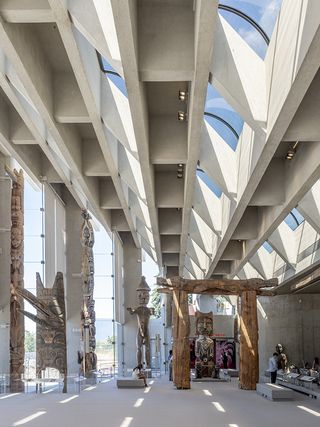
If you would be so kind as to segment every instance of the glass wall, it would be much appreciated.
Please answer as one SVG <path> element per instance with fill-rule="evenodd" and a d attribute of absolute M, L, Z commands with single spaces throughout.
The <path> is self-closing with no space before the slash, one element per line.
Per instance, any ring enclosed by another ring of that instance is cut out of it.
<path fill-rule="evenodd" d="M 39 189 L 27 179 L 25 179 L 24 194 L 24 287 L 36 295 L 36 272 L 40 274 L 42 281 L 44 281 L 45 272 L 44 255 L 44 209 L 43 190 L 42 185 Z M 36 327 L 35 323 L 29 319 L 25 317 L 25 374 L 27 378 L 35 378 L 35 364 L 36 338 L 35 340 Z M 24 301 L 24 310 L 36 315 L 36 311 L 29 302 Z"/>
<path fill-rule="evenodd" d="M 116 339 L 116 331 L 114 319 L 114 291 L 113 268 L 112 240 L 103 227 L 94 220 L 95 230 L 95 242 L 93 247 L 95 272 L 94 275 L 94 294 L 96 318 L 96 350 L 98 362 L 98 369 L 106 374 L 113 373 L 117 367 L 116 347 L 115 343 Z"/>

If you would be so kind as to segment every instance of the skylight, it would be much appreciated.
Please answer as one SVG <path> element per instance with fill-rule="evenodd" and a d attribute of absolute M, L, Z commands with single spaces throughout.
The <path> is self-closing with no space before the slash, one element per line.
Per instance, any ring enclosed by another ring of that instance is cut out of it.
<path fill-rule="evenodd" d="M 202 169 L 198 168 L 196 173 L 197 175 L 218 198 L 220 198 L 222 194 L 222 192 L 221 190 L 210 178 Z"/>
<path fill-rule="evenodd" d="M 294 208 L 284 220 L 285 223 L 293 230 L 297 229 L 300 224 L 304 221 L 304 217 L 300 214 L 296 208 Z"/>
<path fill-rule="evenodd" d="M 265 241 L 262 246 L 263 246 L 263 247 L 269 254 L 273 252 L 273 249 L 271 245 L 266 241 Z"/>
<path fill-rule="evenodd" d="M 235 150 L 238 142 L 239 136 L 241 133 L 243 125 L 243 120 L 224 99 L 220 95 L 213 87 L 211 84 L 208 84 L 205 108 L 205 119 L 225 141 L 233 150 Z"/>
<path fill-rule="evenodd" d="M 126 85 L 124 79 L 120 76 L 108 62 L 105 58 L 101 56 L 101 54 L 97 52 L 98 59 L 101 71 L 105 74 L 108 79 L 114 83 L 123 94 L 127 97 L 128 97 L 128 95 Z"/>
<path fill-rule="evenodd" d="M 279 13 L 282 2 L 282 0 L 244 0 L 240 2 L 237 0 L 220 0 L 220 6 L 226 5 L 226 9 L 230 8 L 239 11 L 239 15 L 235 12 L 231 10 L 224 10 L 220 7 L 220 13 L 248 44 L 261 58 L 265 57 L 268 46 L 268 43 L 265 38 L 264 34 L 270 39 Z M 246 21 L 246 15 L 249 19 Z"/>

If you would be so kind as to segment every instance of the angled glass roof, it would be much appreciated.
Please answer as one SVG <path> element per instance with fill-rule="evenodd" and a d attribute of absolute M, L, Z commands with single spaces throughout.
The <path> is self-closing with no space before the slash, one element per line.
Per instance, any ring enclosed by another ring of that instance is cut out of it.
<path fill-rule="evenodd" d="M 102 55 L 98 52 L 97 53 L 100 68 L 103 73 L 105 73 L 106 77 L 115 84 L 122 93 L 127 97 L 128 97 L 127 89 L 126 86 L 125 81 L 114 69 Z"/>
<path fill-rule="evenodd" d="M 238 142 L 239 135 L 241 134 L 243 126 L 243 119 L 239 115 L 220 95 L 211 84 L 208 84 L 206 101 L 205 106 L 205 119 L 225 141 L 233 150 L 235 150 Z"/>
<path fill-rule="evenodd" d="M 218 198 L 220 198 L 222 194 L 222 192 L 221 190 L 212 180 L 201 168 L 197 167 L 196 175 L 197 173 L 197 175 Z"/>
<path fill-rule="evenodd" d="M 228 22 L 260 57 L 264 58 L 267 50 L 268 44 L 264 34 L 270 39 L 277 19 L 282 2 L 282 0 L 245 0 L 241 1 L 237 0 L 221 0 L 219 12 Z M 235 9 L 241 13 L 238 14 L 228 9 L 228 7 Z M 221 7 L 226 6 L 226 10 Z M 248 21 L 244 16 L 244 15 L 248 17 Z M 261 28 L 262 32 L 258 29 Z"/>
<path fill-rule="evenodd" d="M 273 249 L 271 245 L 266 241 L 265 241 L 262 246 L 263 246 L 263 247 L 269 254 L 273 252 Z"/>
<path fill-rule="evenodd" d="M 304 217 L 300 214 L 296 208 L 294 208 L 284 220 L 285 223 L 293 230 L 297 229 L 300 224 L 304 221 Z"/>

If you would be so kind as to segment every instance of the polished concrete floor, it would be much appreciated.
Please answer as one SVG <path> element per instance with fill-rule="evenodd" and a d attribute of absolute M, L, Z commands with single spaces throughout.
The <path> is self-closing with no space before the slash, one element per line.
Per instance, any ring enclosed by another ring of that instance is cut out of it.
<path fill-rule="evenodd" d="M 62 394 L 49 388 L 43 394 L 36 394 L 0 395 L 0 427 L 13 427 L 23 425 L 27 427 L 171 427 L 266 427 L 274 426 L 289 427 L 311 427 L 320 425 L 320 401 L 295 393 L 295 401 L 271 402 L 253 392 L 238 390 L 236 379 L 229 383 L 192 383 L 192 390 L 178 391 L 164 378 L 151 380 L 151 387 L 146 389 L 117 389 L 114 380 L 107 380 L 95 386 L 88 386 L 79 395 L 74 393 Z"/>

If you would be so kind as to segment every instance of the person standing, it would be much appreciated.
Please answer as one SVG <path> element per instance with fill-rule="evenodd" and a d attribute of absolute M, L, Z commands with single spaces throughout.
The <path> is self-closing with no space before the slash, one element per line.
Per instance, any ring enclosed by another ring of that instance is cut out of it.
<path fill-rule="evenodd" d="M 173 352 L 171 349 L 169 352 L 168 362 L 169 374 L 169 381 L 173 381 L 173 377 L 172 373 L 173 374 L 172 370 L 173 366 Z"/>
<path fill-rule="evenodd" d="M 270 372 L 271 378 L 271 383 L 274 384 L 276 383 L 277 374 L 278 366 L 278 353 L 274 352 L 272 357 L 269 358 L 269 364 L 268 371 Z"/>

